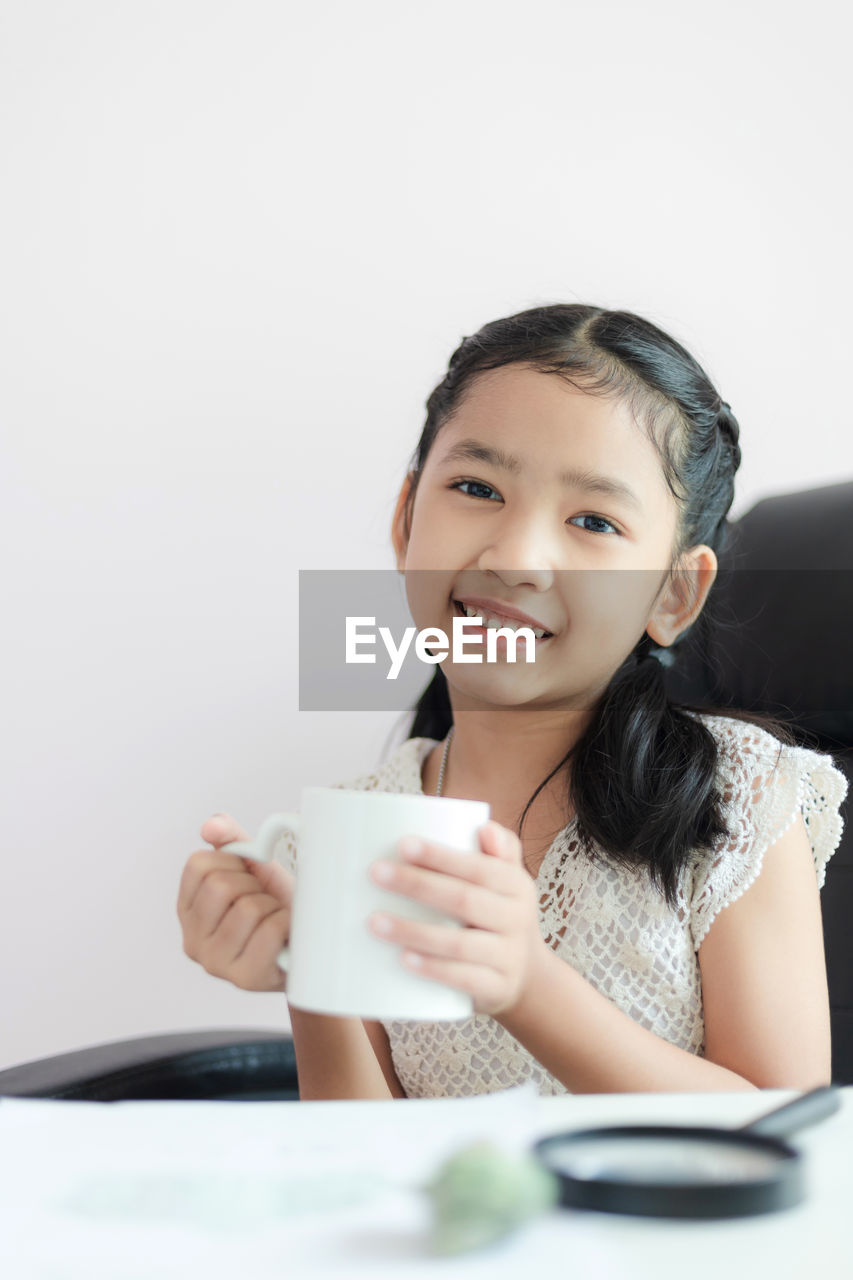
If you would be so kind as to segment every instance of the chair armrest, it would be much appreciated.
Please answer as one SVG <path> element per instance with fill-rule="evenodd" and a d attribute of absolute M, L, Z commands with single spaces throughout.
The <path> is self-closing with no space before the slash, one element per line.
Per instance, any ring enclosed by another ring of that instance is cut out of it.
<path fill-rule="evenodd" d="M 220 1030 L 203 1030 L 142 1037 L 100 1044 L 89 1048 L 29 1062 L 0 1071 L 0 1096 L 95 1101 L 194 1099 L 249 1101 L 299 1098 L 293 1042 L 289 1034 L 241 1028 Z"/>

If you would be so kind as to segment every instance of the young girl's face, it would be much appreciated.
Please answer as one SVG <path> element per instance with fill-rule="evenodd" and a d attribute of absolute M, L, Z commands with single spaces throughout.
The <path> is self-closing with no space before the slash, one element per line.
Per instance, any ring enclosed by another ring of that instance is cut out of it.
<path fill-rule="evenodd" d="M 686 625 L 684 600 L 667 581 L 679 514 L 654 447 L 622 401 L 579 391 L 557 376 L 516 364 L 481 373 L 470 385 L 455 415 L 437 433 L 415 496 L 409 541 L 405 537 L 402 506 L 411 481 L 406 477 L 392 527 L 398 570 L 405 572 L 407 597 L 416 627 L 440 627 L 451 638 L 458 600 L 487 597 L 526 613 L 552 635 L 536 642 L 535 663 L 527 664 L 525 641 L 518 642 L 516 663 L 510 664 L 501 648 L 496 663 L 485 662 L 485 649 L 467 643 L 466 652 L 483 652 L 483 663 L 453 663 L 452 652 L 441 665 L 460 707 L 523 706 L 527 708 L 591 705 L 646 630 L 658 644 L 669 644 Z M 489 452 L 489 458 L 469 456 L 472 448 Z M 507 469 L 498 457 L 517 460 Z"/>

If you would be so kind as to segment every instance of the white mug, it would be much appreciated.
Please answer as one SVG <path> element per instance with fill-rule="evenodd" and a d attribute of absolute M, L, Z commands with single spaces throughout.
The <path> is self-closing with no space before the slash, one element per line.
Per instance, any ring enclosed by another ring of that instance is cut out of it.
<path fill-rule="evenodd" d="M 408 970 L 402 963 L 400 947 L 371 933 L 367 919 L 376 910 L 418 921 L 462 926 L 459 921 L 372 882 L 367 871 L 378 858 L 399 861 L 395 845 L 407 833 L 463 851 L 481 851 L 477 831 L 490 817 L 489 803 L 463 799 L 309 786 L 302 790 L 301 812 L 275 813 L 264 820 L 253 842 L 231 842 L 222 849 L 260 861 L 270 861 L 282 833 L 293 832 L 297 850 L 290 942 L 278 959 L 287 974 L 287 1001 L 295 1007 L 326 1014 L 384 1020 L 460 1020 L 473 1014 L 470 995 Z"/>

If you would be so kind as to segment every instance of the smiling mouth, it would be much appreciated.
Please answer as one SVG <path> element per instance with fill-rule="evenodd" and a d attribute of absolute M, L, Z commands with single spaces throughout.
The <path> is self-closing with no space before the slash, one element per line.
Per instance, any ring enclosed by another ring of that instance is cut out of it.
<path fill-rule="evenodd" d="M 470 622 L 474 621 L 469 616 L 459 601 L 454 599 L 453 604 L 457 615 L 465 618 Z M 485 634 L 488 628 L 481 626 L 469 630 L 468 635 L 475 640 L 479 637 L 479 633 Z M 548 639 L 552 638 L 553 633 L 547 632 L 541 637 L 535 637 L 535 642 L 537 645 L 545 643 Z M 523 626 L 528 624 L 518 624 L 512 619 L 505 619 L 506 624 L 510 626 Z M 500 616 L 498 615 L 488 615 L 488 612 L 485 616 Z M 503 640 L 503 637 L 498 637 L 499 640 Z"/>

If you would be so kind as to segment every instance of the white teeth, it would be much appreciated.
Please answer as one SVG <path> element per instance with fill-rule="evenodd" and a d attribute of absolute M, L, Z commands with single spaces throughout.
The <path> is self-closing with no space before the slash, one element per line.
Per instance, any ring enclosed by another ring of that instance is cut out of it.
<path fill-rule="evenodd" d="M 508 628 L 514 631 L 528 625 L 523 623 L 517 623 L 508 619 L 500 619 L 493 615 L 485 615 L 474 607 L 464 604 L 460 605 L 468 618 L 483 617 L 485 628 L 490 629 Z M 543 639 L 547 633 L 544 629 L 532 628 L 536 639 Z"/>

